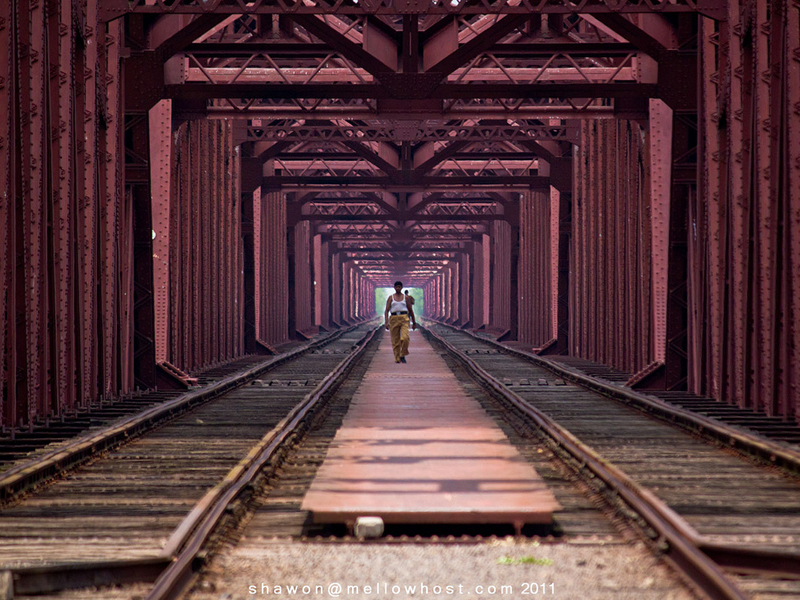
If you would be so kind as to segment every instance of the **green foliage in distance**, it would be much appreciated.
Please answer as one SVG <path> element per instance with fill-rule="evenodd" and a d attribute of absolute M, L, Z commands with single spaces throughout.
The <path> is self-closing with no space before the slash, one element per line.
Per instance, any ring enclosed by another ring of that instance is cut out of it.
<path fill-rule="evenodd" d="M 376 288 L 375 306 L 376 314 L 381 317 L 383 317 L 386 301 L 389 296 L 394 293 L 394 288 Z M 424 313 L 424 305 L 423 292 L 422 288 L 412 287 L 403 288 L 409 290 L 409 294 L 415 299 L 414 309 L 415 315 L 420 318 Z"/>

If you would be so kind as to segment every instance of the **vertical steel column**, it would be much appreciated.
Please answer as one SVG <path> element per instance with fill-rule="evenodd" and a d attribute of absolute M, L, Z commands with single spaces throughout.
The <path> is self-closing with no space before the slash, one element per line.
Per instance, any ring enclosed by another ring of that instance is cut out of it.
<path fill-rule="evenodd" d="M 258 195 L 254 197 L 254 211 L 256 215 L 256 237 L 254 245 L 258 263 L 256 275 L 258 308 L 256 321 L 259 338 L 269 345 L 277 345 L 287 341 L 289 329 L 288 318 L 289 295 L 288 278 L 288 261 L 286 239 L 287 232 L 285 199 L 279 191 L 266 192 L 262 189 Z"/>
<path fill-rule="evenodd" d="M 263 274 L 266 259 L 265 252 L 267 245 L 263 237 L 263 214 L 261 188 L 257 187 L 253 193 L 253 239 L 254 301 L 254 336 L 266 340 L 263 330 L 263 309 L 266 292 Z"/>
<path fill-rule="evenodd" d="M 457 281 L 458 275 L 457 263 L 451 261 L 448 270 L 449 280 L 448 284 L 450 312 L 449 317 L 450 324 L 456 323 L 458 319 L 458 295 L 457 293 L 458 285 Z"/>
<path fill-rule="evenodd" d="M 240 163 L 241 229 L 243 296 L 243 349 L 245 354 L 256 354 L 260 350 L 256 343 L 261 303 L 260 275 L 261 261 L 261 236 L 256 234 L 261 225 L 261 210 L 259 181 L 261 177 L 261 165 L 257 159 L 243 158 Z"/>
<path fill-rule="evenodd" d="M 339 276 L 341 279 L 341 286 L 340 290 L 341 298 L 341 323 L 343 326 L 350 325 L 350 302 L 349 298 L 350 280 L 350 267 L 349 262 L 342 257 L 340 260 L 340 267 L 341 271 Z"/>
<path fill-rule="evenodd" d="M 571 332 L 570 327 L 570 272 L 572 263 L 573 243 L 572 198 L 572 192 L 560 192 L 558 196 L 557 202 L 558 210 L 551 201 L 551 218 L 554 225 L 553 241 L 556 249 L 555 260 L 556 271 L 554 273 L 555 331 L 556 343 L 544 353 L 558 355 L 569 354 Z"/>
<path fill-rule="evenodd" d="M 782 67 L 781 110 L 783 117 L 775 126 L 780 130 L 780 150 L 786 153 L 781 162 L 780 179 L 783 189 L 783 205 L 779 216 L 782 238 L 780 246 L 782 256 L 787 257 L 783 270 L 779 294 L 782 319 L 778 323 L 778 331 L 783 333 L 783 337 L 778 339 L 779 363 L 783 376 L 774 412 L 800 421 L 800 373 L 790 365 L 800 365 L 800 142 L 800 111 L 790 103 L 794 98 L 789 91 L 800 89 L 800 69 L 796 63 L 800 50 L 800 6 L 786 2 L 784 6 L 786 14 L 786 36 L 781 38 L 785 44 L 780 62 Z"/>
<path fill-rule="evenodd" d="M 653 355 L 656 361 L 665 360 L 666 344 L 667 280 L 669 249 L 670 211 L 670 201 L 672 166 L 672 130 L 673 112 L 663 101 L 656 99 L 649 99 L 649 140 L 650 178 L 652 269 L 653 335 Z"/>
<path fill-rule="evenodd" d="M 474 236 L 471 245 L 472 252 L 471 257 L 472 270 L 471 277 L 472 290 L 471 295 L 471 328 L 477 330 L 484 326 L 484 310 L 483 303 L 484 299 L 483 286 L 484 275 L 483 266 L 484 266 L 483 253 L 482 236 Z"/>
<path fill-rule="evenodd" d="M 21 312 L 24 333 L 17 328 L 18 350 L 25 357 L 18 360 L 24 365 L 25 393 L 17 397 L 17 417 L 22 416 L 29 425 L 46 414 L 49 393 L 47 376 L 49 357 L 45 350 L 48 337 L 46 326 L 48 301 L 46 272 L 47 242 L 46 230 L 47 212 L 44 193 L 46 161 L 44 152 L 45 102 L 45 84 L 46 54 L 44 5 L 34 2 L 20 2 L 17 8 L 17 95 L 19 120 L 17 153 L 21 156 L 16 168 L 20 169 L 17 191 L 18 208 L 16 248 L 17 278 L 17 310 Z"/>
<path fill-rule="evenodd" d="M 460 262 L 457 260 L 452 262 L 452 270 L 453 274 L 452 283 L 452 300 L 454 308 L 452 319 L 453 324 L 458 324 L 461 318 L 460 287 L 461 272 L 460 271 Z"/>
<path fill-rule="evenodd" d="M 459 254 L 459 273 L 460 313 L 458 325 L 461 329 L 470 326 L 472 317 L 471 313 L 472 309 L 471 295 L 472 287 L 472 274 L 473 262 L 471 259 L 470 253 L 465 251 Z"/>
<path fill-rule="evenodd" d="M 555 271 L 553 256 L 551 207 L 550 194 L 542 191 L 530 191 L 522 195 L 520 202 L 520 238 L 518 288 L 519 298 L 517 339 L 541 348 L 550 343 L 554 337 L 553 316 L 553 276 Z"/>
<path fill-rule="evenodd" d="M 561 209 L 561 196 L 560 192 L 551 186 L 549 196 L 549 215 L 550 255 L 550 279 L 549 283 L 550 291 L 550 315 L 551 319 L 550 330 L 553 339 L 558 343 L 558 332 L 559 320 L 558 316 L 559 298 L 559 258 L 560 232 L 559 217 Z"/>
<path fill-rule="evenodd" d="M 716 366 L 722 363 L 721 334 L 720 324 L 724 316 L 723 297 L 723 281 L 720 275 L 724 270 L 721 244 L 724 204 L 721 191 L 723 186 L 720 175 L 725 161 L 725 131 L 719 125 L 719 103 L 726 95 L 722 90 L 728 83 L 721 77 L 720 68 L 727 61 L 720 47 L 720 36 L 726 36 L 727 24 L 721 22 L 719 32 L 713 20 L 702 18 L 700 40 L 701 78 L 700 76 L 702 118 L 699 123 L 700 156 L 701 164 L 697 207 L 690 216 L 693 229 L 699 232 L 691 270 L 697 281 L 692 294 L 692 306 L 699 322 L 708 324 L 693 334 L 691 364 L 696 366 L 691 370 L 690 389 L 696 393 L 704 393 L 720 398 L 721 384 Z"/>
<path fill-rule="evenodd" d="M 445 322 L 450 323 L 452 320 L 452 268 L 448 263 L 442 271 L 442 300 L 443 318 Z"/>
<path fill-rule="evenodd" d="M 511 240 L 512 228 L 506 221 L 493 221 L 491 229 L 492 233 L 491 238 L 492 261 L 491 266 L 491 301 L 490 324 L 495 333 L 506 335 L 511 326 L 510 310 L 511 306 L 510 293 L 511 289 L 512 244 Z"/>
<path fill-rule="evenodd" d="M 15 425 L 13 378 L 8 375 L 14 372 L 9 369 L 14 349 L 9 347 L 10 333 L 15 324 L 8 319 L 9 309 L 12 294 L 11 267 L 15 253 L 11 240 L 11 216 L 14 212 L 16 196 L 14 188 L 14 182 L 16 143 L 12 121 L 15 110 L 15 54 L 16 42 L 14 38 L 13 25 L 14 7 L 12 2 L 0 3 L 0 47 L 9 49 L 5 57 L 0 57 L 0 192 L 1 196 L 0 201 L 0 317 L 4 318 L 0 326 L 0 432 Z"/>
<path fill-rule="evenodd" d="M 325 327 L 323 313 L 323 300 L 322 296 L 324 287 L 322 284 L 323 276 L 323 248 L 322 237 L 319 233 L 313 236 L 313 276 L 312 287 L 314 306 L 314 316 L 313 325 L 317 327 Z"/>
<path fill-rule="evenodd" d="M 121 352 L 120 292 L 118 282 L 120 269 L 118 248 L 119 224 L 119 206 L 121 202 L 121 178 L 120 159 L 118 151 L 121 131 L 121 108 L 118 90 L 120 74 L 120 37 L 121 25 L 119 21 L 106 24 L 98 23 L 98 101 L 103 116 L 99 124 L 97 156 L 98 160 L 98 193 L 100 200 L 98 275 L 100 282 L 99 312 L 100 317 L 99 338 L 101 346 L 101 397 L 109 397 L 125 389 L 119 364 Z M 58 40 L 60 24 L 53 23 L 50 40 Z M 58 47 L 58 43 L 52 43 L 51 48 Z"/>
<path fill-rule="evenodd" d="M 749 149 L 745 144 L 744 132 L 750 129 L 744 121 L 745 110 L 750 108 L 750 87 L 753 75 L 748 68 L 748 58 L 752 53 L 751 44 L 743 48 L 742 35 L 746 33 L 750 37 L 753 28 L 749 20 L 749 1 L 741 3 L 733 0 L 728 3 L 728 22 L 731 28 L 729 44 L 730 93 L 728 110 L 731 118 L 728 140 L 728 167 L 730 171 L 730 182 L 727 212 L 727 238 L 729 259 L 727 263 L 725 302 L 731 304 L 723 330 L 722 346 L 730 348 L 724 368 L 725 387 L 728 395 L 740 406 L 748 405 L 750 399 L 745 382 L 749 377 L 749 363 L 746 359 L 745 343 L 747 316 L 745 303 L 748 293 L 745 274 L 749 261 L 749 244 L 747 239 L 749 214 L 749 198 L 745 198 L 745 190 L 749 191 L 745 181 L 744 166 Z M 741 22 L 740 9 L 744 3 L 746 22 Z"/>
<path fill-rule="evenodd" d="M 154 254 L 159 312 L 157 332 L 160 338 L 159 363 L 166 367 L 158 370 L 159 386 L 181 385 L 172 375 L 185 380 L 180 371 L 187 373 L 240 355 L 244 350 L 244 243 L 242 236 L 242 202 L 239 181 L 241 166 L 237 148 L 234 144 L 230 121 L 182 123 L 169 138 L 171 120 L 168 115 L 163 115 L 163 122 L 155 125 L 152 134 L 154 152 L 161 156 L 165 165 L 170 164 L 166 151 L 172 155 L 171 166 L 171 185 L 164 184 L 161 194 L 167 201 L 159 202 L 159 192 L 153 194 L 154 208 L 164 205 L 153 224 L 155 250 Z M 252 292 L 255 274 L 251 267 L 249 284 Z M 252 327 L 255 313 L 251 300 L 249 308 Z M 252 200 L 248 199 L 250 216 L 253 210 Z M 256 338 L 251 329 L 251 348 Z"/>
<path fill-rule="evenodd" d="M 491 298 L 492 284 L 491 280 L 492 264 L 492 251 L 491 236 L 482 233 L 481 249 L 483 254 L 482 277 L 482 288 L 481 292 L 483 297 L 482 304 L 483 311 L 482 318 L 482 323 L 484 327 L 490 327 L 491 309 Z"/>
<path fill-rule="evenodd" d="M 290 261 L 293 261 L 293 275 L 290 280 L 294 287 L 294 297 L 290 296 L 294 304 L 290 314 L 294 313 L 294 328 L 290 330 L 290 335 L 299 332 L 304 338 L 312 334 L 314 316 L 313 315 L 314 299 L 313 295 L 312 242 L 309 221 L 301 221 L 293 227 L 291 238 L 293 245 Z"/>
<path fill-rule="evenodd" d="M 336 252 L 331 255 L 330 266 L 328 276 L 328 280 L 331 291 L 331 324 L 339 328 L 343 323 L 342 304 L 341 302 L 342 294 L 342 284 L 343 280 L 341 258 L 341 252 Z"/>
<path fill-rule="evenodd" d="M 440 319 L 446 319 L 446 304 L 445 293 L 444 274 L 441 272 L 437 274 L 436 283 L 437 299 L 436 297 L 437 311 L 437 317 Z"/>
<path fill-rule="evenodd" d="M 296 232 L 296 221 L 293 219 L 287 219 L 285 234 L 285 243 L 287 250 L 287 283 L 289 303 L 288 304 L 288 329 L 287 334 L 290 339 L 296 339 L 297 335 L 297 326 L 296 285 L 297 271 L 295 263 L 297 259 L 296 254 L 296 244 L 295 240 Z"/>
<path fill-rule="evenodd" d="M 82 127 L 77 128 L 81 136 L 77 143 L 78 160 L 83 163 L 80 201 L 78 207 L 79 239 L 83 242 L 79 245 L 78 256 L 80 262 L 79 287 L 85 291 L 80 317 L 82 325 L 83 356 L 82 360 L 85 383 L 82 400 L 86 403 L 94 402 L 102 392 L 99 383 L 100 359 L 103 348 L 100 344 L 99 317 L 97 293 L 99 249 L 98 163 L 97 148 L 100 104 L 98 94 L 98 50 L 100 45 L 105 45 L 104 29 L 98 29 L 97 10 L 97 0 L 87 0 L 81 30 L 83 64 L 78 63 L 79 72 L 76 79 L 83 84 L 78 86 L 78 99 L 82 88 L 82 99 L 78 103 L 84 109 L 75 116 L 82 121 Z"/>
<path fill-rule="evenodd" d="M 153 274 L 154 280 L 153 291 L 155 314 L 155 353 L 157 362 L 165 362 L 169 354 L 168 350 L 170 303 L 170 262 L 176 258 L 170 255 L 171 193 L 172 189 L 171 176 L 173 166 L 172 157 L 172 100 L 163 100 L 149 111 L 149 151 L 152 158 L 150 165 L 150 177 L 152 194 L 153 242 Z"/>
<path fill-rule="evenodd" d="M 244 353 L 244 280 L 243 272 L 244 258 L 244 245 L 239 242 L 236 246 L 238 250 L 237 263 L 231 267 L 230 274 L 238 280 L 236 288 L 238 296 L 232 299 L 234 307 L 238 307 L 238 320 L 239 326 L 234 329 L 235 333 L 233 341 L 236 354 Z M 236 201 L 241 199 L 241 181 L 240 176 L 242 155 L 240 146 L 234 146 L 233 171 L 230 178 L 231 190 L 231 200 L 234 204 L 234 209 L 230 213 L 232 219 L 241 212 L 235 210 Z M 230 235 L 232 240 L 241 240 L 242 224 L 240 217 L 234 225 Z M 233 122 L 227 121 L 230 146 L 234 144 Z"/>
<path fill-rule="evenodd" d="M 72 208 L 70 189 L 71 153 L 64 141 L 70 139 L 72 130 L 68 127 L 61 127 L 61 114 L 69 113 L 71 96 L 69 78 L 58 76 L 59 72 L 72 73 L 72 58 L 73 42 L 72 19 L 63 24 L 63 36 L 60 26 L 64 12 L 70 13 L 70 4 L 63 1 L 50 5 L 48 12 L 48 37 L 50 77 L 48 83 L 49 108 L 48 125 L 51 131 L 49 157 L 48 192 L 51 197 L 48 218 L 52 224 L 58 222 L 60 226 L 52 228 L 51 242 L 48 246 L 48 268 L 50 281 L 49 297 L 51 362 L 51 405 L 53 414 L 59 415 L 74 406 L 75 390 L 70 382 L 75 372 L 74 347 L 70 327 L 75 320 L 74 309 L 71 301 L 68 257 L 71 246 L 70 215 Z M 111 85 L 108 90 L 112 95 L 115 86 Z M 110 392 L 117 388 L 112 384 Z"/>
<path fill-rule="evenodd" d="M 331 245 L 329 241 L 324 240 L 323 236 L 320 236 L 321 240 L 320 258 L 319 263 L 320 271 L 317 280 L 317 287 L 319 291 L 321 308 L 320 321 L 321 326 L 327 330 L 331 328 L 332 296 L 332 291 L 329 282 L 329 277 L 331 261 Z"/>

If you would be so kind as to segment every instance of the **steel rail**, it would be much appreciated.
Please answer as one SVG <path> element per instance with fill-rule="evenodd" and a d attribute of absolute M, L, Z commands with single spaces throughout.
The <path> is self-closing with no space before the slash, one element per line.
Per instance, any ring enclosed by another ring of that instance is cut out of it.
<path fill-rule="evenodd" d="M 722 442 L 727 446 L 741 453 L 761 460 L 771 465 L 779 466 L 796 475 L 800 475 L 800 452 L 780 446 L 712 419 L 670 404 L 656 397 L 628 388 L 616 385 L 582 373 L 543 357 L 507 346 L 499 342 L 476 335 L 469 331 L 459 329 L 449 324 L 430 319 L 438 324 L 462 333 L 514 356 L 527 360 L 583 387 L 644 411 L 672 424 L 707 438 Z"/>
<path fill-rule="evenodd" d="M 378 330 L 374 328 L 356 343 L 359 349 L 347 357 L 330 373 L 268 433 L 247 454 L 223 479 L 203 497 L 175 530 L 159 554 L 150 558 L 42 565 L 9 570 L 14 594 L 28 596 L 74 588 L 115 584 L 160 582 L 164 577 L 167 569 L 174 569 L 200 531 L 210 531 L 208 524 L 218 522 L 226 506 L 218 503 L 238 496 L 248 483 L 241 478 L 246 476 L 252 479 L 258 472 L 257 465 L 262 465 L 272 457 L 295 427 L 314 407 L 319 399 L 335 389 Z M 309 350 L 324 346 L 365 323 L 361 322 L 281 356 L 281 364 Z M 249 374 L 251 379 L 277 363 L 273 361 L 266 365 L 260 365 L 241 374 L 227 378 L 240 377 Z M 177 581 L 170 581 L 170 589 L 176 588 Z M 243 383 L 225 389 L 231 391 Z"/>
<path fill-rule="evenodd" d="M 448 324 L 435 321 L 439 324 L 542 367 L 589 390 L 614 399 L 655 417 L 667 424 L 701 436 L 705 439 L 720 442 L 747 458 L 755 457 L 770 465 L 780 466 L 796 475 L 800 472 L 800 453 L 774 445 L 709 418 L 669 404 L 657 398 L 619 387 L 565 367 L 542 357 L 506 346 L 499 342 L 481 337 Z M 671 510 L 667 508 L 681 522 L 685 533 L 699 549 L 720 565 L 740 572 L 763 573 L 794 578 L 800 573 L 800 553 L 746 546 L 738 546 L 709 540 Z"/>
<path fill-rule="evenodd" d="M 653 494 L 632 481 L 625 473 L 607 461 L 580 440 L 541 411 L 532 406 L 440 336 L 426 327 L 422 330 L 439 343 L 475 377 L 490 392 L 501 397 L 529 418 L 552 440 L 617 494 L 654 532 L 654 537 L 666 556 L 701 589 L 713 600 L 746 600 L 746 596 L 731 583 L 717 564 L 698 548 L 684 520 Z"/>
<path fill-rule="evenodd" d="M 299 425 L 306 420 L 324 397 L 334 391 L 348 375 L 355 362 L 360 358 L 380 327 L 375 327 L 362 340 L 358 348 L 344 360 L 276 426 L 251 450 L 247 457 L 231 470 L 223 481 L 207 493 L 177 529 L 165 547 L 165 554 L 175 555 L 174 562 L 160 575 L 146 600 L 169 600 L 178 598 L 193 580 L 198 556 L 220 522 L 227 509 L 254 481 L 266 464 L 270 462 L 284 442 L 297 431 Z"/>
<path fill-rule="evenodd" d="M 176 417 L 190 409 L 194 408 L 243 385 L 266 372 L 317 348 L 333 342 L 359 325 L 354 325 L 335 332 L 321 339 L 312 341 L 291 351 L 278 355 L 244 371 L 226 377 L 217 382 L 194 391 L 190 391 L 174 399 L 157 405 L 98 431 L 81 436 L 69 443 L 37 458 L 0 473 L 0 506 L 39 484 L 83 463 L 99 453 L 119 446 L 139 436 L 156 425 Z"/>

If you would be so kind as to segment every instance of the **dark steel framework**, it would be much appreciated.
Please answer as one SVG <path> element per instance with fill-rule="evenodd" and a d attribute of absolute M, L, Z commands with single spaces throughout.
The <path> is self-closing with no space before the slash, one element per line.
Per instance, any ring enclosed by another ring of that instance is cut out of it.
<path fill-rule="evenodd" d="M 0 64 L 2 296 L 0 427 L 25 427 L 142 387 L 187 385 L 194 370 L 247 353 L 269 353 L 286 340 L 369 317 L 375 290 L 399 278 L 423 289 L 428 316 L 526 344 L 542 353 L 571 353 L 632 373 L 631 385 L 686 389 L 793 419 L 800 409 L 800 307 L 800 152 L 799 7 L 789 0 L 556 2 L 373 0 L 326 2 L 13 0 L 0 7 L 0 45 L 13 49 Z"/>

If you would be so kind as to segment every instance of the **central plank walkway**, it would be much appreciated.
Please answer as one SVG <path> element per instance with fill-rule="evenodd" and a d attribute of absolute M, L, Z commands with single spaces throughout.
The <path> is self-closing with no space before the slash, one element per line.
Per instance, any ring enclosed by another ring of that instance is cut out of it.
<path fill-rule="evenodd" d="M 509 523 L 518 528 L 530 523 L 550 523 L 553 511 L 561 508 L 551 491 L 511 444 L 500 429 L 475 400 L 467 396 L 446 363 L 420 334 L 413 333 L 408 364 L 395 364 L 389 334 L 384 331 L 379 349 L 353 399 L 348 412 L 302 504 L 302 509 L 312 511 L 316 523 L 353 523 L 358 516 L 379 516 L 387 523 Z"/>

